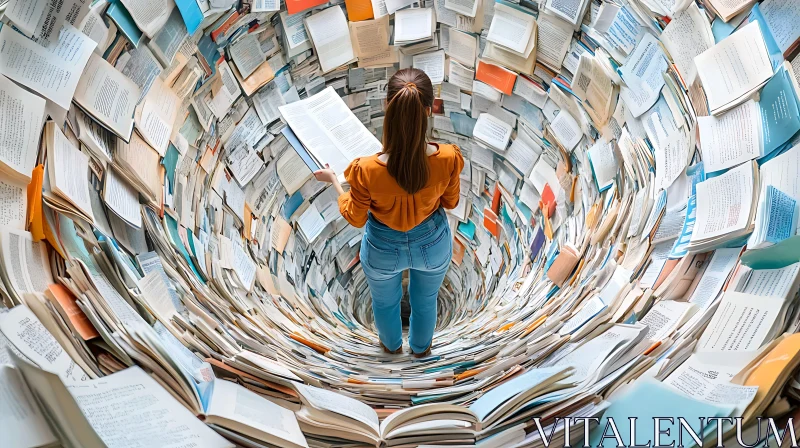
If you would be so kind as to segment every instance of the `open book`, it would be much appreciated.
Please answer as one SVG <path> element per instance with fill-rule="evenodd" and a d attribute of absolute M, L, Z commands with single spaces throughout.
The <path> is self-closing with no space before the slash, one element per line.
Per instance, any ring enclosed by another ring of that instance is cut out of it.
<path fill-rule="evenodd" d="M 279 107 L 281 115 L 308 151 L 318 162 L 321 167 L 327 164 L 343 179 L 343 173 L 351 161 L 356 158 L 380 152 L 381 144 L 374 135 L 370 133 L 336 93 L 331 86 L 314 96 Z"/>
<path fill-rule="evenodd" d="M 380 446 L 383 441 L 388 446 L 411 446 L 422 441 L 437 441 L 470 445 L 478 438 L 482 438 L 481 432 L 483 428 L 498 425 L 541 396 L 566 388 L 569 384 L 560 382 L 568 376 L 569 369 L 565 367 L 534 368 L 518 375 L 482 396 L 469 408 L 442 403 L 424 404 L 397 411 L 380 422 L 377 413 L 366 404 L 338 393 L 306 385 L 296 385 L 297 390 L 303 403 L 302 409 L 296 415 L 304 432 L 325 437 L 339 437 Z"/>

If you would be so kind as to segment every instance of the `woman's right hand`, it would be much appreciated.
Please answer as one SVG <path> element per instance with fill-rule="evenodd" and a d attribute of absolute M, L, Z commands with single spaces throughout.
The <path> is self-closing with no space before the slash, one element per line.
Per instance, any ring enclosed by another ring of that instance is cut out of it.
<path fill-rule="evenodd" d="M 326 168 L 318 170 L 313 173 L 316 179 L 321 182 L 331 183 L 335 183 L 337 180 L 337 176 L 335 172 L 331 169 L 330 169 L 326 163 Z"/>

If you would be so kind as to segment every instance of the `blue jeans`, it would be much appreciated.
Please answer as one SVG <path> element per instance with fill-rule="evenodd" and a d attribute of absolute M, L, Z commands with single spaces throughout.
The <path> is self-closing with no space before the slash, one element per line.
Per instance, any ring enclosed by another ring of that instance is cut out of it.
<path fill-rule="evenodd" d="M 414 353 L 420 353 L 426 350 L 431 343 L 437 318 L 437 304 L 438 292 L 449 266 L 452 256 L 452 235 L 444 210 L 440 208 L 424 221 L 407 232 L 396 231 L 378 221 L 370 213 L 360 249 L 360 258 L 371 292 L 375 322 L 381 342 L 393 352 L 402 346 L 402 329 L 400 307 L 403 292 L 402 283 L 403 270 L 410 269 L 409 298 L 411 309 L 409 336 L 409 344 Z"/>

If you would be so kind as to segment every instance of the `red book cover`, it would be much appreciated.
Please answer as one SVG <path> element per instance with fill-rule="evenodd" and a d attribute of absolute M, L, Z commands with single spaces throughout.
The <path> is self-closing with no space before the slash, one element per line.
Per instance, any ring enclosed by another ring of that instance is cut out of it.
<path fill-rule="evenodd" d="M 323 4 L 327 3 L 327 0 L 286 0 L 286 5 L 288 14 L 290 15 L 298 13 Z"/>

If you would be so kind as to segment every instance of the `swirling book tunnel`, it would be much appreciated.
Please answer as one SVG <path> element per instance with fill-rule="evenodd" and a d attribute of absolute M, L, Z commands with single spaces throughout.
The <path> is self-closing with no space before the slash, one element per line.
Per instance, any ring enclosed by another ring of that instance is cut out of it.
<path fill-rule="evenodd" d="M 800 122 L 798 99 L 800 4 L 797 0 L 284 0 L 0 0 L 0 445 L 7 447 L 265 447 L 446 446 L 517 447 L 653 443 L 743 443 L 800 426 L 800 334 L 799 280 Z M 353 159 L 381 152 L 388 78 L 409 66 L 426 72 L 436 93 L 428 125 L 430 141 L 458 145 L 465 160 L 458 205 L 445 213 L 453 236 L 453 257 L 438 296 L 438 321 L 429 355 L 385 354 L 376 333 L 369 287 L 358 256 L 363 232 L 340 216 L 335 188 L 311 174 L 327 164 L 341 177 Z"/>

